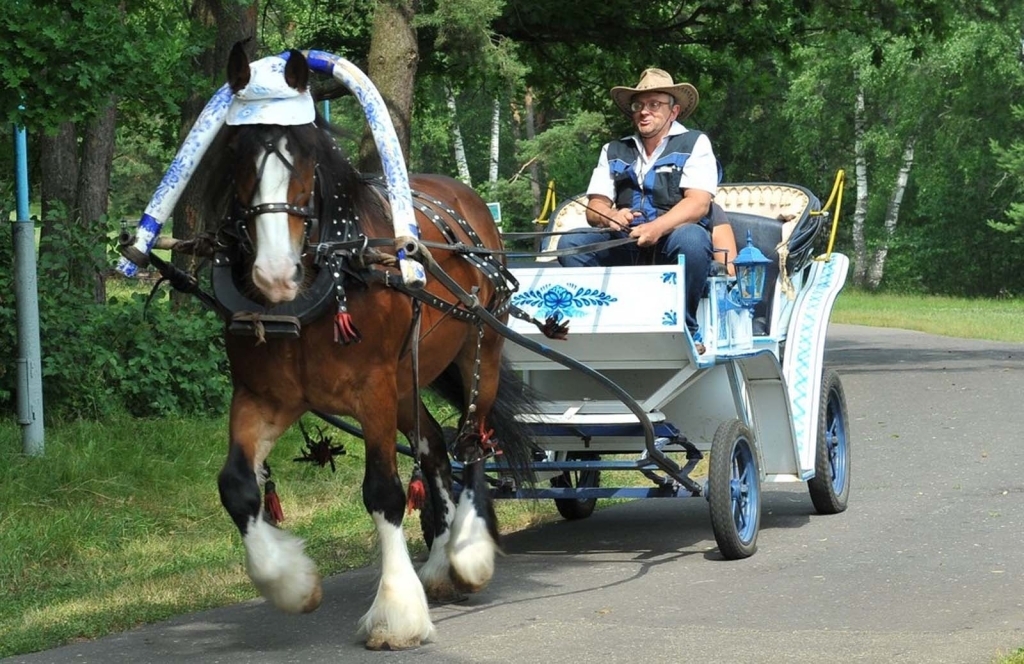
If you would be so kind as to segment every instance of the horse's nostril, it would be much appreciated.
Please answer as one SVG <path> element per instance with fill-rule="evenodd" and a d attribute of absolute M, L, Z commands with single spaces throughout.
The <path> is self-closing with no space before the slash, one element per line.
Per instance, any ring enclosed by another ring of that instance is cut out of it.
<path fill-rule="evenodd" d="M 304 274 L 302 265 L 299 263 L 295 263 L 295 270 L 293 276 L 293 280 L 297 283 L 302 283 Z"/>

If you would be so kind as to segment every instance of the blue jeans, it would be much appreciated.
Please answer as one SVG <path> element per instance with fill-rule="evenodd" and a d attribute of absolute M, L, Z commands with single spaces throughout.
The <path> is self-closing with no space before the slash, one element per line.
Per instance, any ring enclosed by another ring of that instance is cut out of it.
<path fill-rule="evenodd" d="M 677 264 L 679 254 L 685 255 L 685 295 L 686 307 L 685 320 L 690 333 L 697 339 L 698 326 L 696 320 L 696 311 L 710 272 L 712 260 L 712 245 L 710 231 L 695 223 L 688 223 L 676 228 L 669 234 L 661 238 L 654 249 L 656 264 Z M 640 263 L 641 249 L 635 244 L 626 244 L 587 253 L 558 256 L 559 263 L 566 267 L 585 267 L 635 265 Z M 624 237 L 625 233 L 620 232 L 610 233 L 581 228 L 560 237 L 557 249 L 562 250 Z"/>

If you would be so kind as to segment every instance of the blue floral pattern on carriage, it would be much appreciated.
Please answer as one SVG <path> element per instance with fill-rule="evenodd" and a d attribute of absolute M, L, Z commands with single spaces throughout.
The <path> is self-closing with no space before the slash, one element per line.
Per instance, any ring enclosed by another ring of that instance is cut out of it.
<path fill-rule="evenodd" d="M 535 315 L 540 318 L 545 319 L 552 317 L 556 320 L 567 318 L 578 318 L 587 315 L 587 308 L 606 306 L 617 301 L 616 297 L 598 289 L 582 287 L 569 283 L 564 286 L 560 284 L 551 284 L 515 295 L 512 301 L 516 306 L 537 307 Z"/>

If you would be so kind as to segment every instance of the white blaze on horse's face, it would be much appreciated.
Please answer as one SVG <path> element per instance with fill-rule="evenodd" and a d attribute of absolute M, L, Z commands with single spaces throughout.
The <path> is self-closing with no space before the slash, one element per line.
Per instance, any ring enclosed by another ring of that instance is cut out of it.
<path fill-rule="evenodd" d="M 289 215 L 285 212 L 267 212 L 254 216 L 257 252 L 252 272 L 253 283 L 271 303 L 287 302 L 295 299 L 299 291 L 302 276 L 301 265 L 301 231 L 298 240 L 293 240 Z M 257 164 L 264 163 L 263 170 L 250 205 L 255 207 L 263 204 L 289 202 L 290 171 L 280 157 L 293 164 L 292 156 L 287 149 L 286 140 L 283 136 L 277 146 L 278 152 L 265 157 L 265 149 L 256 154 Z"/>

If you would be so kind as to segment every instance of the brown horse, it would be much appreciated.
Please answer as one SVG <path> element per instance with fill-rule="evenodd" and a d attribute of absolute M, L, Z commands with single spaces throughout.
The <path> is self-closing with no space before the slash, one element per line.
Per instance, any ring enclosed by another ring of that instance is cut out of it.
<path fill-rule="evenodd" d="M 377 529 L 382 555 L 382 574 L 375 599 L 360 623 L 368 648 L 412 648 L 434 633 L 426 598 L 446 599 L 484 587 L 493 575 L 498 533 L 482 460 L 497 452 L 512 465 L 526 463 L 529 444 L 513 430 L 514 417 L 496 404 L 500 392 L 514 394 L 516 384 L 501 363 L 502 337 L 467 313 L 465 305 L 435 279 L 429 279 L 425 295 L 401 290 L 389 257 L 395 253 L 376 238 L 394 238 L 385 198 L 341 154 L 323 120 L 292 126 L 245 124 L 225 127 L 205 158 L 200 176 L 208 184 L 210 212 L 228 216 L 234 223 L 236 275 L 240 290 L 270 314 L 302 297 L 326 269 L 330 272 L 331 307 L 302 324 L 298 338 L 226 335 L 233 385 L 228 456 L 219 478 L 221 500 L 243 537 L 249 578 L 269 601 L 286 612 L 309 612 L 321 602 L 321 578 L 298 537 L 279 528 L 265 513 L 260 490 L 266 480 L 264 463 L 279 436 L 309 410 L 352 416 L 361 424 L 366 450 L 363 501 Z M 501 249 L 501 238 L 484 201 L 468 187 L 446 176 L 424 175 L 410 179 L 418 201 L 417 217 L 423 241 Z M 428 489 L 425 529 L 431 547 L 428 561 L 417 572 L 411 563 L 402 526 L 406 497 L 396 463 L 396 437 L 399 430 L 409 439 Z M 440 269 L 502 319 L 508 288 L 497 276 L 504 269 L 496 258 L 435 248 L 432 255 Z M 462 491 L 456 502 L 446 442 L 439 424 L 424 407 L 414 386 L 432 384 L 451 394 L 456 387 L 463 419 L 453 452 L 465 465 Z M 308 86 L 309 65 L 301 53 L 292 50 L 282 73 L 288 86 L 301 92 Z M 238 46 L 229 58 L 228 83 L 236 95 L 250 83 L 250 62 Z M 503 436 L 499 451 L 490 428 Z M 413 358 L 418 356 L 418 375 L 414 375 Z"/>

